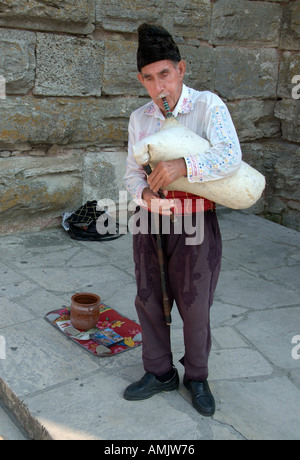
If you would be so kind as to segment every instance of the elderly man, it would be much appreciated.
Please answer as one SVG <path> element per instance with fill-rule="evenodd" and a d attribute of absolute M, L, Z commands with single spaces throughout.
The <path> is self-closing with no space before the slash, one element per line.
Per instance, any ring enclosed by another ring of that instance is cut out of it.
<path fill-rule="evenodd" d="M 189 200 L 193 222 L 195 222 L 195 202 L 201 197 L 173 191 L 170 197 L 165 190 L 166 199 L 162 200 L 158 192 L 183 175 L 191 182 L 217 180 L 235 172 L 241 164 L 241 152 L 237 135 L 227 108 L 219 97 L 208 91 L 200 92 L 186 86 L 183 82 L 186 66 L 172 37 L 163 27 L 143 23 L 138 30 L 139 45 L 137 53 L 138 79 L 148 92 L 152 101 L 133 112 L 130 118 L 127 168 L 125 179 L 127 189 L 136 200 L 143 200 L 149 222 L 151 214 L 160 207 L 160 214 L 167 215 L 176 210 L 175 204 Z M 174 223 L 170 222 L 170 233 L 162 235 L 168 295 L 172 305 L 175 301 L 182 319 L 185 350 L 184 356 L 180 361 L 184 368 L 184 384 L 191 394 L 193 405 L 202 415 L 211 416 L 215 410 L 215 402 L 207 381 L 208 373 L 208 361 L 211 345 L 210 320 L 210 310 L 220 271 L 222 246 L 221 237 L 214 203 L 204 199 L 203 212 L 204 238 L 201 244 L 186 245 L 187 234 L 183 225 L 180 232 L 174 230 Z M 143 363 L 146 374 L 139 381 L 130 385 L 123 394 L 126 400 L 140 400 L 148 398 L 162 391 L 176 390 L 179 385 L 178 371 L 174 366 L 170 340 L 170 327 L 165 322 L 163 309 L 158 256 L 155 236 L 148 224 L 148 231 L 134 233 L 133 244 L 137 290 L 135 304 L 143 332 Z M 185 126 L 210 142 L 211 148 L 203 154 L 189 156 L 188 148 L 182 152 L 182 158 L 160 162 L 148 177 L 134 159 L 132 146 L 140 140 L 158 131 L 164 123 L 166 113 L 161 96 L 165 96 L 174 116 Z M 183 214 L 187 206 L 180 207 Z"/>

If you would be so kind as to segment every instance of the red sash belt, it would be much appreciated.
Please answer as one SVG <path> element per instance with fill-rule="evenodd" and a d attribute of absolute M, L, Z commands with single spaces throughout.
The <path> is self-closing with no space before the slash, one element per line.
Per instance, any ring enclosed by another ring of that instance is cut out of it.
<path fill-rule="evenodd" d="M 209 211 L 213 211 L 217 208 L 214 202 L 201 197 L 196 195 L 191 194 L 186 192 L 176 191 L 169 191 L 167 197 L 167 198 L 176 200 L 175 201 L 174 214 L 181 215 L 193 213 L 198 212 Z"/>

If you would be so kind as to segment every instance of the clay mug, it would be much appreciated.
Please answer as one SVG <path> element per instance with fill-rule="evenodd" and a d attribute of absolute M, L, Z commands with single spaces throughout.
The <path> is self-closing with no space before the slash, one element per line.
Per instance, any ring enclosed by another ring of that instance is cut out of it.
<path fill-rule="evenodd" d="M 101 299 L 98 295 L 90 293 L 76 293 L 71 298 L 71 312 L 70 317 L 72 326 L 77 329 L 84 331 L 94 328 L 97 324 L 99 320 Z"/>

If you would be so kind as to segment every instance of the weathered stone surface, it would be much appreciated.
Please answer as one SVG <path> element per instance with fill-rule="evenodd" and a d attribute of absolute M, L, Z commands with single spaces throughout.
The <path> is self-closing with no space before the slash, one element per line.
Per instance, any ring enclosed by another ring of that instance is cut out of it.
<path fill-rule="evenodd" d="M 284 161 L 297 176 L 296 146 L 300 144 L 299 131 L 300 63 L 297 52 L 300 48 L 300 1 L 276 0 L 216 0 L 181 0 L 160 2 L 156 0 L 34 0 L 22 1 L 0 0 L 0 160 L 13 159 L 22 166 L 22 158 L 32 159 L 64 156 L 71 149 L 88 149 L 82 173 L 81 197 L 92 197 L 95 190 L 102 196 L 104 186 L 115 199 L 121 186 L 128 133 L 128 120 L 131 112 L 149 100 L 147 93 L 136 77 L 137 27 L 144 22 L 161 24 L 168 29 L 179 46 L 183 59 L 188 63 L 184 83 L 198 90 L 210 90 L 220 95 L 227 103 L 243 147 L 243 153 L 250 158 L 253 167 L 268 174 L 265 195 L 250 212 L 263 212 L 297 229 L 300 213 L 300 201 L 295 190 L 299 188 L 296 182 L 290 183 Z M 277 149 L 282 149 L 286 156 L 281 159 Z M 284 173 L 278 172 L 278 164 L 284 169 Z M 278 182 L 283 184 L 280 195 Z M 97 181 L 101 176 L 101 186 Z"/>
<path fill-rule="evenodd" d="M 267 48 L 257 49 L 222 47 L 218 47 L 215 51 L 215 88 L 221 96 L 231 99 L 248 98 L 252 97 L 273 98 L 276 96 L 277 79 L 278 71 L 278 55 L 276 50 Z"/>
<path fill-rule="evenodd" d="M 91 145 L 124 145 L 128 137 L 128 118 L 131 112 L 143 103 L 142 99 L 134 98 L 117 98 L 112 100 L 96 98 L 52 98 L 11 97 L 0 101 L 2 116 L 0 120 L 0 149 L 10 150 L 20 144 L 30 146 L 41 144 L 53 145 L 53 144 L 85 147 Z"/>
<path fill-rule="evenodd" d="M 261 379 L 257 379 L 242 381 L 221 382 L 219 391 L 222 396 L 220 411 L 213 417 L 221 423 L 227 423 L 232 426 L 237 426 L 238 419 L 239 433 L 243 434 L 245 439 L 252 440 L 297 440 L 296 428 L 299 424 L 298 416 L 299 410 L 299 397 L 297 394 L 297 387 L 285 376 L 276 374 L 273 378 L 265 380 Z M 265 343 L 268 338 L 264 336 Z"/>
<path fill-rule="evenodd" d="M 278 92 L 279 96 L 288 98 L 295 97 L 294 91 L 297 93 L 296 97 L 300 98 L 300 87 L 297 91 L 297 87 L 293 92 L 293 90 L 296 86 L 296 83 L 299 84 L 300 82 L 300 57 L 299 53 L 287 51 L 283 53 L 279 71 Z M 293 82 L 293 78 L 297 76 L 298 75 L 297 81 L 298 82 Z"/>
<path fill-rule="evenodd" d="M 299 368 L 299 363 L 291 355 L 291 343 L 285 339 L 290 335 L 291 339 L 298 331 L 295 321 L 298 317 L 300 319 L 300 307 L 293 307 L 293 320 L 288 308 L 265 311 L 258 311 L 249 313 L 248 317 L 237 325 L 237 329 L 268 358 L 273 363 L 284 369 Z M 252 327 L 255 323 L 256 327 Z M 285 352 L 281 353 L 283 349 Z"/>
<path fill-rule="evenodd" d="M 197 39 L 208 39 L 210 32 L 210 23 L 209 19 L 211 14 L 211 4 L 210 0 L 191 0 L 187 3 L 185 0 L 169 1 L 161 2 L 158 0 L 153 0 L 146 2 L 142 0 L 96 0 L 96 25 L 101 25 L 105 30 L 121 32 L 135 32 L 140 24 L 144 22 L 160 24 L 165 27 L 176 37 L 184 37 Z"/>
<path fill-rule="evenodd" d="M 275 115 L 281 120 L 282 132 L 282 138 L 290 141 L 299 143 L 300 139 L 299 135 L 300 123 L 300 106 L 299 101 L 292 99 L 284 99 L 276 103 L 275 110 Z"/>
<path fill-rule="evenodd" d="M 274 140 L 270 140 L 259 143 L 243 144 L 243 152 L 245 157 L 250 164 L 256 163 L 257 167 L 266 175 L 267 185 L 272 196 L 279 196 L 285 200 L 288 198 L 296 200 L 300 200 L 300 191 L 297 185 L 299 180 L 300 164 L 300 146 L 296 144 L 281 142 Z"/>
<path fill-rule="evenodd" d="M 214 91 L 214 78 L 213 55 L 213 48 L 209 46 L 201 46 L 197 47 L 184 45 L 179 46 L 180 50 L 182 59 L 186 60 L 187 67 L 185 77 L 185 83 L 195 89 L 200 90 L 207 90 Z"/>
<path fill-rule="evenodd" d="M 0 211 L 2 218 L 1 233 L 8 233 L 20 228 L 28 228 L 36 226 L 42 226 L 57 217 L 62 210 L 81 204 L 82 175 L 81 170 L 81 156 L 70 154 L 64 156 L 43 158 L 17 157 L 6 159 L 0 159 Z"/>
<path fill-rule="evenodd" d="M 126 149 L 109 149 L 89 151 L 83 156 L 83 202 L 90 200 L 111 199 L 118 205 L 119 197 L 119 191 L 125 190 L 124 178 L 126 167 L 126 161 L 127 153 Z"/>
<path fill-rule="evenodd" d="M 300 1 L 290 1 L 284 8 L 283 21 L 281 37 L 280 43 L 280 47 L 284 49 L 296 50 L 300 50 Z"/>
<path fill-rule="evenodd" d="M 239 348 L 237 349 L 231 349 L 212 351 L 211 355 L 210 372 L 210 377 L 212 380 L 236 378 L 241 378 L 246 376 L 247 374 L 252 377 L 260 375 L 269 375 L 272 373 L 272 369 L 268 362 L 256 351 L 245 348 Z"/>
<path fill-rule="evenodd" d="M 136 56 L 137 46 L 136 42 L 123 40 L 117 41 L 105 41 L 105 64 L 103 80 L 103 86 L 102 90 L 104 95 L 121 95 L 125 96 L 129 95 L 133 95 L 137 96 L 142 95 L 146 96 L 148 94 L 137 78 Z"/>
<path fill-rule="evenodd" d="M 103 44 L 89 39 L 84 39 L 76 37 L 68 37 L 64 35 L 42 34 L 37 34 L 37 60 L 36 81 L 34 90 L 34 94 L 38 95 L 57 96 L 100 96 L 101 92 L 103 69 L 104 54 L 103 49 Z"/>
<path fill-rule="evenodd" d="M 157 22 L 160 16 L 160 0 L 151 0 L 146 2 L 142 0 L 96 0 L 96 25 L 101 25 L 105 30 L 121 32 L 135 32 L 139 24 L 143 22 Z"/>
<path fill-rule="evenodd" d="M 288 226 L 296 230 L 300 231 L 300 224 L 298 204 L 300 199 L 300 190 L 298 185 L 300 172 L 300 146 L 292 143 L 280 142 L 275 139 L 261 142 L 249 143 L 242 144 L 243 157 L 245 161 L 257 169 L 265 175 L 267 184 L 264 199 L 265 210 L 260 209 L 260 212 L 264 211 L 264 215 L 272 220 L 286 225 L 289 222 Z"/>
<path fill-rule="evenodd" d="M 33 88 L 35 77 L 35 49 L 36 37 L 34 33 L 26 31 L 21 31 L 5 29 L 0 29 L 0 54 L 1 58 L 0 63 L 0 74 L 6 79 L 6 94 L 26 94 Z"/>
<path fill-rule="evenodd" d="M 219 0 L 214 5 L 212 19 L 212 30 L 211 43 L 216 44 L 266 45 L 274 46 L 278 46 L 279 40 L 280 23 L 282 11 L 280 5 L 258 1 L 241 0 L 237 3 L 236 0 Z"/>
<path fill-rule="evenodd" d="M 266 137 L 266 138 L 280 135 L 280 122 L 274 115 L 275 101 L 269 100 L 256 100 L 243 100 L 235 102 L 228 102 L 227 105 L 230 112 L 236 128 L 240 141 L 253 140 Z"/>
<path fill-rule="evenodd" d="M 4 26 L 25 28 L 37 30 L 62 31 L 73 33 L 90 33 L 94 30 L 95 12 L 95 5 L 94 0 L 29 0 L 25 2 L 22 0 L 2 0 L 0 4 L 0 26 Z"/>
<path fill-rule="evenodd" d="M 171 1 L 163 2 L 163 10 L 162 15 L 164 19 L 163 24 L 165 26 L 176 36 L 181 36 L 181 37 L 197 39 L 208 40 L 210 36 L 210 27 L 211 5 L 210 0 L 190 0 L 187 5 L 186 0 L 178 0 L 175 2 Z M 172 20 L 173 22 L 173 28 L 172 25 Z"/>

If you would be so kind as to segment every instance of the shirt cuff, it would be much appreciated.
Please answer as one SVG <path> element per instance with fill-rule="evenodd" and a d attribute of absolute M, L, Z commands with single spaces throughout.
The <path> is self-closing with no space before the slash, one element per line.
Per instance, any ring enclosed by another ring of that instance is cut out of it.
<path fill-rule="evenodd" d="M 203 181 L 203 167 L 199 161 L 196 156 L 192 155 L 188 156 L 185 156 L 184 159 L 186 164 L 187 172 L 187 177 L 188 181 L 192 183 L 195 182 L 199 182 Z"/>

